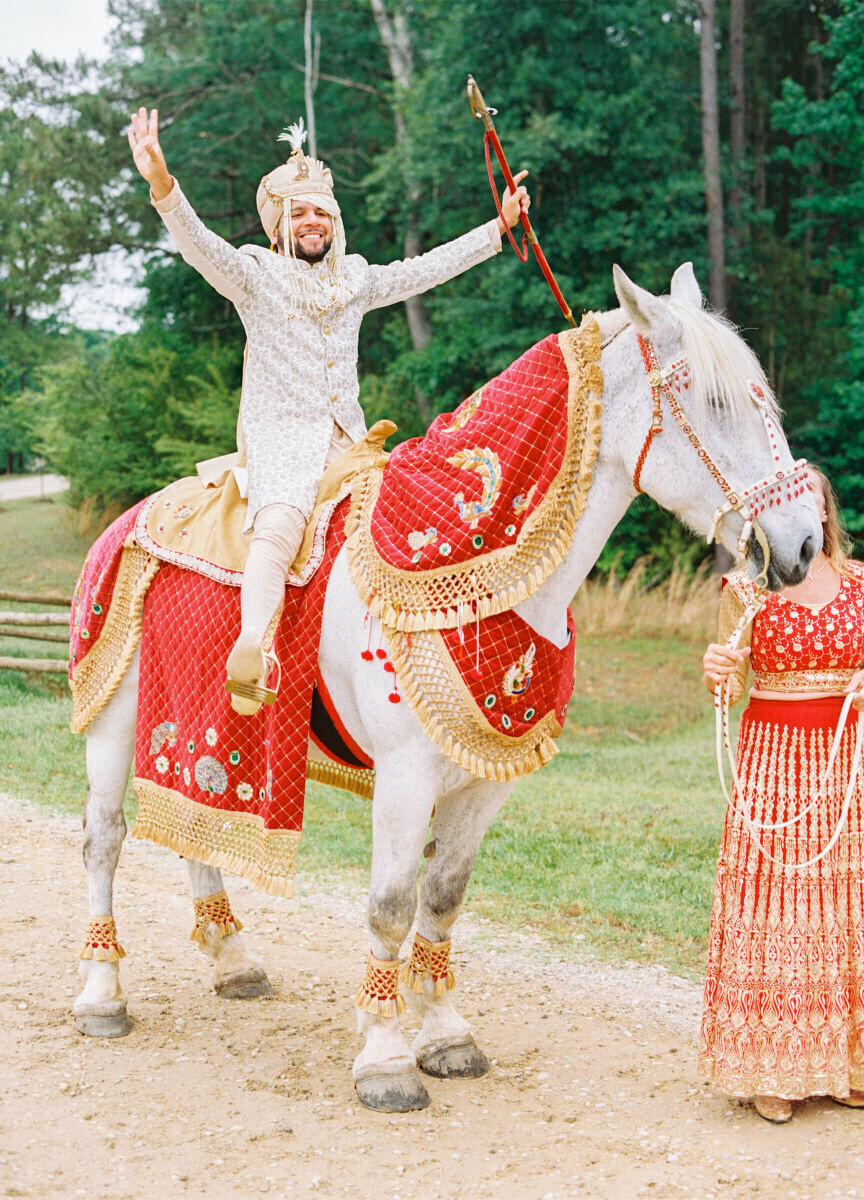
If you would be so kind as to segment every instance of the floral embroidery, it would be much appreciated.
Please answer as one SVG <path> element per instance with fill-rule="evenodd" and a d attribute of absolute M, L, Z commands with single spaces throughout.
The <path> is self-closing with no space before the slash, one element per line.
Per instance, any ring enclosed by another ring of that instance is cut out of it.
<path fill-rule="evenodd" d="M 165 755 L 160 755 L 156 758 L 155 767 L 158 773 L 163 774 L 167 772 L 169 767 L 169 761 Z"/>
<path fill-rule="evenodd" d="M 206 731 L 205 736 L 206 744 L 212 747 L 216 745 L 218 739 L 218 735 L 216 729 L 210 726 Z"/>
<path fill-rule="evenodd" d="M 505 536 L 512 537 L 516 532 L 516 528 L 515 524 L 509 524 L 505 529 Z"/>
<path fill-rule="evenodd" d="M 202 756 L 195 765 L 195 781 L 202 790 L 222 795 L 226 790 L 228 785 L 227 773 L 221 763 L 211 756 Z"/>
<path fill-rule="evenodd" d="M 251 799 L 253 795 L 253 789 L 251 785 L 245 782 L 240 784 L 236 787 L 236 792 L 237 796 L 241 801 L 245 802 Z"/>
<path fill-rule="evenodd" d="M 186 519 L 192 515 L 197 510 L 197 506 L 191 506 L 187 504 L 183 504 L 177 511 L 175 515 L 175 519 Z"/>
<path fill-rule="evenodd" d="M 189 786 L 191 782 L 191 773 L 188 767 L 183 769 L 183 778 L 185 785 Z"/>
<path fill-rule="evenodd" d="M 456 467 L 479 474 L 483 482 L 483 492 L 479 501 L 465 501 L 464 493 L 460 492 L 455 495 L 454 502 L 458 508 L 462 520 L 469 523 L 469 528 L 476 528 L 480 518 L 491 513 L 500 491 L 502 482 L 500 460 L 497 453 L 487 448 L 461 449 L 446 461 Z"/>
<path fill-rule="evenodd" d="M 435 528 L 430 526 L 424 531 L 419 530 L 408 532 L 407 539 L 410 548 L 415 552 L 411 560 L 416 563 L 420 561 L 423 549 L 437 541 L 438 534 Z"/>
<path fill-rule="evenodd" d="M 177 731 L 177 724 L 171 721 L 163 721 L 153 729 L 151 734 L 150 751 L 151 755 L 158 753 L 164 746 L 173 747 L 176 741 Z"/>
<path fill-rule="evenodd" d="M 439 548 L 440 552 L 443 556 L 449 556 L 451 552 L 451 548 L 450 544 L 445 542 L 441 544 Z"/>
<path fill-rule="evenodd" d="M 526 652 L 520 656 L 518 662 L 510 667 L 505 673 L 502 686 L 505 695 L 512 697 L 524 694 L 530 684 L 536 651 L 536 645 L 532 642 Z"/>

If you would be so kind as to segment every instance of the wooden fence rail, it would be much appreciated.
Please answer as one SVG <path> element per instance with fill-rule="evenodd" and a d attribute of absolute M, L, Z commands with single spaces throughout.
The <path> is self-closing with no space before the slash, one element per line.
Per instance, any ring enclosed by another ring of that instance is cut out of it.
<path fill-rule="evenodd" d="M 53 606 L 71 607 L 71 597 L 53 593 L 33 594 L 0 590 L 0 601 L 9 601 L 17 603 L 24 603 L 41 604 Z"/>
<path fill-rule="evenodd" d="M 68 670 L 68 664 L 65 660 L 43 659 L 23 659 L 0 657 L 0 670 L 12 670 L 28 672 L 49 672 L 66 674 Z"/>
<path fill-rule="evenodd" d="M 51 613 L 32 613 L 9 611 L 0 611 L 0 624 L 20 626 L 69 626 L 69 614 Z"/>
<path fill-rule="evenodd" d="M 19 638 L 64 644 L 68 645 L 69 639 L 67 635 L 47 632 L 28 628 L 0 628 L 0 640 L 11 638 Z"/>

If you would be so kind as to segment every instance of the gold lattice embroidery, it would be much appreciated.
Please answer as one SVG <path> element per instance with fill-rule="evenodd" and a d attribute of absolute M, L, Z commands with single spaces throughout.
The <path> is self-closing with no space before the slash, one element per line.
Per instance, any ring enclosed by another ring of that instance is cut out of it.
<path fill-rule="evenodd" d="M 483 618 L 515 607 L 539 589 L 565 558 L 586 505 L 601 435 L 603 376 L 600 363 L 601 335 L 596 319 L 589 313 L 578 330 L 559 334 L 559 345 L 568 370 L 568 435 L 563 464 L 546 495 L 528 517 L 516 544 L 495 550 L 467 563 L 457 563 L 423 571 L 405 571 L 385 563 L 376 551 L 370 525 L 383 478 L 383 470 L 374 468 L 353 483 L 351 512 L 346 522 L 348 567 L 357 590 L 372 613 L 393 629 L 405 631 L 456 628 L 463 605 Z"/>
<path fill-rule="evenodd" d="M 432 980 L 434 985 L 434 997 L 439 998 L 455 986 L 455 976 L 449 965 L 451 943 L 449 939 L 438 943 L 433 943 L 416 932 L 409 961 L 400 968 L 399 982 L 418 994 L 423 992 L 424 980 L 428 978 Z"/>
<path fill-rule="evenodd" d="M 117 576 L 104 626 L 98 639 L 82 660 L 73 668 L 70 679 L 73 702 L 72 732 L 81 734 L 105 706 L 116 691 L 136 651 L 140 638 L 144 600 L 151 582 L 159 568 L 159 561 L 128 539 L 122 550 Z"/>
<path fill-rule="evenodd" d="M 835 668 L 820 670 L 813 669 L 795 670 L 774 673 L 754 671 L 754 686 L 760 690 L 779 692 L 842 692 L 852 678 L 853 669 Z"/>
<path fill-rule="evenodd" d="M 460 676 L 439 632 L 429 632 L 404 635 L 385 627 L 384 632 L 400 683 L 424 731 L 451 761 L 479 778 L 502 781 L 515 780 L 547 764 L 557 753 L 555 742 L 562 729 L 554 712 L 549 712 L 531 729 L 519 737 L 508 736 L 490 725 Z"/>
<path fill-rule="evenodd" d="M 83 960 L 92 960 L 116 962 L 125 957 L 125 952 L 117 939 L 116 923 L 112 916 L 106 916 L 92 917 L 88 923 L 84 941 L 79 952 L 79 958 Z"/>
<path fill-rule="evenodd" d="M 227 893 L 223 890 L 207 897 L 194 899 L 195 925 L 190 935 L 190 939 L 203 944 L 205 940 L 205 932 L 209 924 L 215 924 L 222 937 L 239 932 L 243 927 L 242 923 L 234 917 Z"/>
<path fill-rule="evenodd" d="M 240 875 L 270 894 L 292 898 L 294 893 L 294 861 L 301 834 L 300 830 L 281 830 L 267 829 L 262 818 L 253 814 L 214 809 L 190 799 L 180 793 L 136 776 L 134 784 L 139 804 L 138 818 L 132 832 L 133 836 L 150 840 L 200 862 Z"/>
<path fill-rule="evenodd" d="M 399 960 L 381 960 L 369 953 L 363 984 L 358 989 L 354 998 L 356 1006 L 363 1011 L 380 1016 L 389 1017 L 403 1013 L 406 1007 L 404 1000 L 398 993 Z"/>

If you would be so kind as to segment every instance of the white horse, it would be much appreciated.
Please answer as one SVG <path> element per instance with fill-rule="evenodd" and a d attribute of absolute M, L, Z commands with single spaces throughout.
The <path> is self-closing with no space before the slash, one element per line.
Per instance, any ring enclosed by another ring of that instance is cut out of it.
<path fill-rule="evenodd" d="M 739 492 L 792 464 L 781 434 L 778 451 L 772 455 L 759 408 L 750 400 L 749 380 L 768 388 L 754 355 L 726 322 L 706 311 L 690 263 L 675 271 L 669 297 L 659 299 L 634 285 L 617 267 L 613 272 L 620 309 L 600 316 L 604 384 L 602 436 L 587 504 L 564 562 L 517 611 L 540 635 L 561 647 L 567 641 L 567 607 L 635 495 L 634 470 L 641 461 L 641 490 L 704 536 L 726 497 L 686 432 L 669 417 L 645 456 L 641 455 L 652 420 L 652 393 L 635 334 L 649 338 L 662 368 L 686 357 L 692 386 L 681 396 L 710 460 Z M 319 663 L 323 680 L 351 737 L 375 761 L 376 779 L 372 809 L 373 845 L 368 913 L 369 946 L 377 959 L 396 960 L 416 914 L 418 932 L 432 943 L 446 942 L 458 914 L 480 840 L 514 785 L 480 780 L 450 762 L 424 734 L 409 705 L 390 705 L 381 689 L 371 685 L 358 651 L 366 644 L 365 608 L 349 578 L 344 549 L 335 562 L 327 588 Z M 395 1016 L 360 1014 L 365 1043 L 352 1068 L 356 1088 L 363 1103 L 388 1112 L 419 1108 L 429 1101 L 418 1067 L 438 1077 L 481 1075 L 489 1066 L 448 992 L 438 996 L 428 978 L 419 997 L 423 1026 L 410 1048 Z M 88 798 L 86 803 L 84 852 L 92 914 L 111 914 L 113 878 L 126 828 L 121 804 L 135 749 L 137 658 L 114 696 L 87 733 Z M 821 529 L 812 496 L 805 494 L 766 511 L 747 541 L 748 556 L 773 589 L 799 583 L 821 543 Z M 113 1037 L 129 1029 L 117 962 L 89 960 L 80 964 L 84 985 L 73 1009 L 80 1032 Z M 230 997 L 264 993 L 270 989 L 264 971 L 247 956 L 240 933 L 223 934 L 211 923 L 202 946 L 214 963 L 217 990 Z M 209 897 L 223 888 L 219 870 L 188 860 L 193 898 Z M 722 516 L 718 540 L 734 550 L 747 514 L 734 510 Z M 424 866 L 417 914 L 417 870 L 429 833 L 434 851 Z"/>

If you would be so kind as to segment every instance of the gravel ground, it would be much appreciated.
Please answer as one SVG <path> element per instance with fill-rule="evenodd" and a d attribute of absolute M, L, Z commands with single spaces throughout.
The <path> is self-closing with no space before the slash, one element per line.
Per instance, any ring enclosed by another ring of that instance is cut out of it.
<path fill-rule="evenodd" d="M 351 1001 L 364 962 L 363 898 L 328 880 L 300 880 L 294 902 L 262 896 L 240 879 L 226 882 L 252 950 L 265 962 L 276 992 L 270 1000 L 227 1002 L 214 995 L 207 961 L 187 938 L 193 919 L 183 868 L 174 855 L 130 838 L 117 873 L 116 908 L 120 938 L 128 952 L 121 972 L 135 1025 L 127 1038 L 102 1042 L 77 1035 L 68 1014 L 77 989 L 75 950 L 86 923 L 86 886 L 77 821 L 54 817 L 0 795 L 3 934 L 0 1040 L 4 1087 L 0 1093 L 0 1196 L 49 1200 L 157 1200 L 185 1197 L 374 1198 L 378 1200 L 589 1200 L 696 1197 L 700 1200 L 823 1200 L 864 1196 L 864 1115 L 821 1100 L 800 1105 L 791 1124 L 775 1128 L 760 1120 L 748 1105 L 728 1101 L 698 1080 L 694 1065 L 700 989 L 657 968 L 560 959 L 531 934 L 510 934 L 468 915 L 457 924 L 454 959 L 460 1006 L 493 1064 L 489 1075 L 477 1081 L 427 1081 L 433 1103 L 425 1111 L 397 1116 L 368 1112 L 355 1100 L 349 1068 L 360 1044 Z"/>

